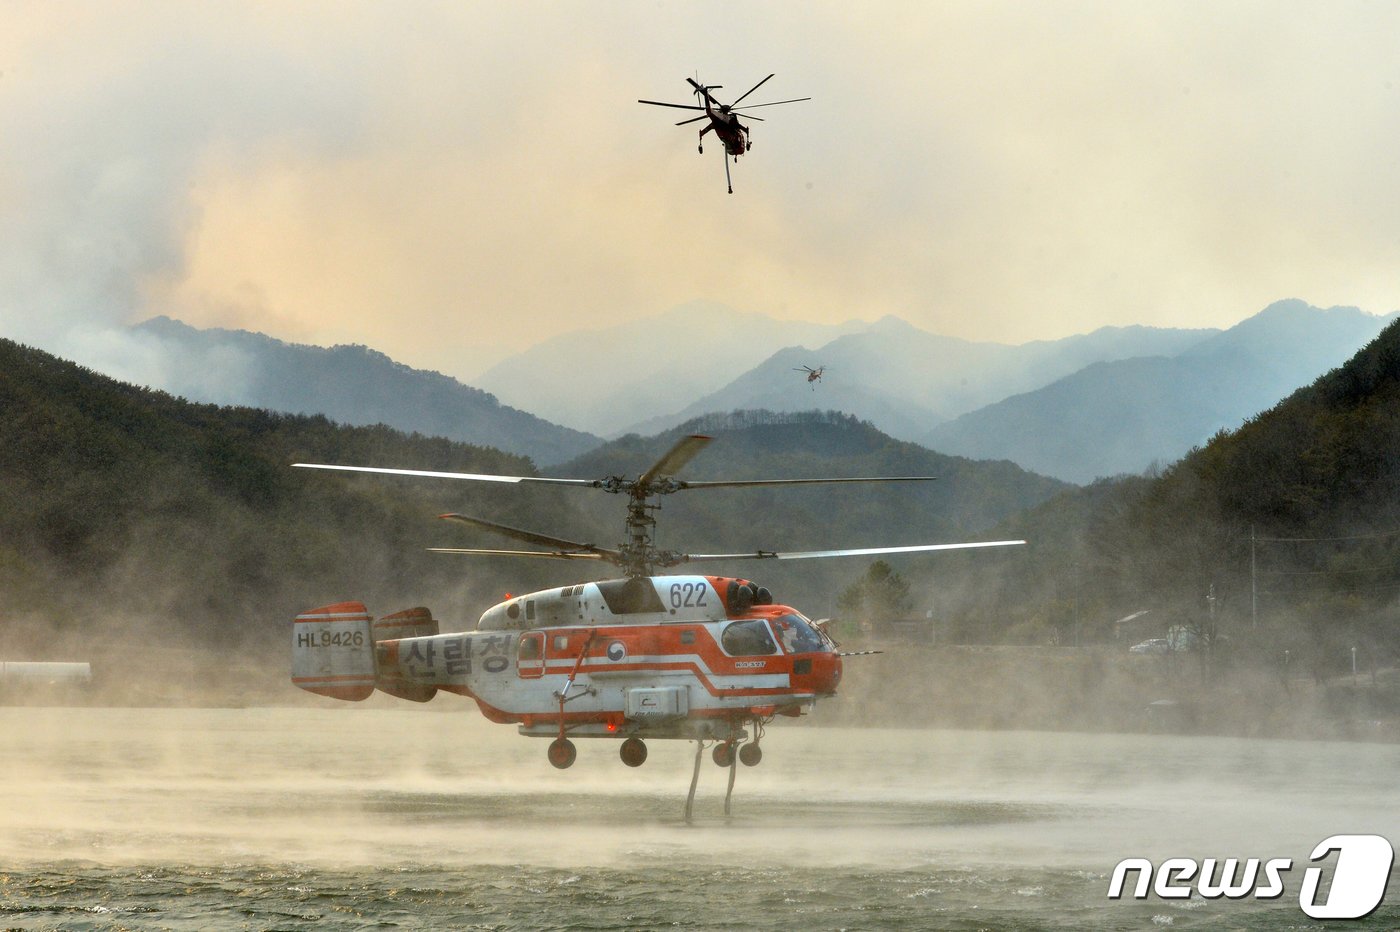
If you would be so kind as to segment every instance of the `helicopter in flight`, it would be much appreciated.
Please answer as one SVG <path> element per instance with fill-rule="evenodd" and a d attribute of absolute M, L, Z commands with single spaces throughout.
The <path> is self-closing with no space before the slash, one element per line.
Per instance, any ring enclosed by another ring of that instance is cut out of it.
<path fill-rule="evenodd" d="M 815 368 L 804 366 L 794 368 L 793 371 L 808 373 L 805 380 L 809 383 L 816 383 L 820 382 L 826 367 L 822 366 Z"/>
<path fill-rule="evenodd" d="M 714 763 L 729 768 L 731 794 L 736 760 L 752 767 L 761 761 L 763 729 L 778 716 L 796 717 L 835 693 L 843 675 L 842 652 L 824 629 L 756 583 L 742 577 L 694 573 L 657 576 L 657 570 L 749 560 L 788 560 L 1013 546 L 1024 540 L 789 552 L 684 553 L 658 549 L 653 542 L 657 496 L 703 489 L 843 483 L 924 482 L 934 476 L 693 481 L 674 477 L 712 438 L 685 435 L 637 478 L 579 479 L 511 476 L 304 463 L 296 467 L 456 480 L 591 488 L 626 496 L 626 541 L 613 548 L 520 529 L 461 514 L 441 514 L 440 518 L 497 534 L 538 549 L 429 548 L 444 553 L 587 561 L 619 567 L 623 576 L 513 596 L 486 609 L 473 630 L 444 631 L 429 609 L 418 607 L 375 618 L 360 601 L 345 601 L 297 614 L 292 628 L 292 683 L 306 691 L 341 700 L 362 701 L 376 691 L 423 703 L 440 691 L 472 698 L 489 721 L 516 725 L 522 735 L 549 738 L 547 759 L 555 768 L 568 769 L 576 759 L 575 737 L 618 739 L 621 762 L 635 768 L 647 759 L 647 739 L 684 739 L 698 742 L 686 813 L 689 817 L 704 748 L 710 744 Z"/>
<path fill-rule="evenodd" d="M 775 75 L 771 73 L 730 104 L 722 104 L 709 93 L 723 85 L 704 85 L 687 76 L 699 104 L 682 104 L 639 99 L 638 103 L 682 109 L 704 111 L 703 115 L 684 120 L 674 124 L 680 126 L 707 119 L 709 123 L 699 131 L 698 151 L 703 155 L 703 139 L 707 133 L 714 131 L 724 145 L 727 192 L 733 194 L 729 165 L 730 158 L 736 159 L 751 149 L 750 128 L 739 121 L 739 112 L 755 108 L 810 100 L 810 97 L 739 106 L 741 102 Z M 745 119 L 764 121 L 761 117 L 744 114 Z"/>

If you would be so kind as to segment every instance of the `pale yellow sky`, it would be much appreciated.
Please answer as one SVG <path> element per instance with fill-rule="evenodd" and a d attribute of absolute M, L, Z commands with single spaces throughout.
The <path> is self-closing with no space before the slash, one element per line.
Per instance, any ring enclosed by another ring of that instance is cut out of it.
<path fill-rule="evenodd" d="M 469 377 L 498 354 L 570 329 L 634 320 L 698 298 L 778 317 L 830 322 L 895 314 L 936 333 L 1016 343 L 1113 325 L 1228 326 L 1285 296 L 1385 313 L 1400 309 L 1400 4 L 1386 3 L 506 3 L 7 3 L 0 20 L 0 334 L 87 359 L 104 352 L 95 333 L 162 312 L 201 326 L 247 327 L 293 341 L 367 343 L 405 362 Z M 730 100 L 770 72 L 778 73 L 750 102 L 811 95 L 813 101 L 757 111 L 753 150 L 733 166 L 735 195 L 725 194 L 718 144 L 696 154 L 696 126 L 673 127 L 686 114 L 636 104 L 637 97 L 687 102 L 686 76 L 697 72 Z"/>

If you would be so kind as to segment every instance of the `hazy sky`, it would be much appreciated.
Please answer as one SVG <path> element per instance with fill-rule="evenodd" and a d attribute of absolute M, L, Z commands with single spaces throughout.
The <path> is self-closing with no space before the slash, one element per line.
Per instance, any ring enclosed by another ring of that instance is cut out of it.
<path fill-rule="evenodd" d="M 104 3 L 7 0 L 0 7 L 0 334 L 100 364 L 109 328 L 164 312 L 198 325 L 251 328 L 294 341 L 368 343 L 406 362 L 470 376 L 498 351 L 521 348 L 562 330 L 634 320 L 698 297 L 778 317 L 830 322 L 895 314 L 933 332 L 1016 343 L 1117 324 L 1228 326 L 1284 296 L 1384 313 L 1400 308 L 1400 3 L 1257 2 L 673 3 Z M 688 114 L 636 104 L 637 97 L 687 101 L 685 76 L 697 73 L 729 100 L 772 71 L 778 75 L 748 102 L 810 96 L 813 101 L 756 111 L 753 150 L 734 167 L 735 195 L 726 195 L 718 143 L 696 154 L 696 126 L 672 126 Z"/>

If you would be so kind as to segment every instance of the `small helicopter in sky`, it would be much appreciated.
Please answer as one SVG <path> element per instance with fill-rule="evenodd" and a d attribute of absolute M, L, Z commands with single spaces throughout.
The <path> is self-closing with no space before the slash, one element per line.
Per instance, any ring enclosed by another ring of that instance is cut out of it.
<path fill-rule="evenodd" d="M 697 80 L 687 77 L 700 104 L 682 104 L 639 99 L 638 103 L 683 109 L 704 111 L 704 115 L 681 121 L 674 125 L 680 126 L 706 119 L 710 123 L 700 130 L 698 151 L 703 155 L 703 136 L 713 130 L 724 145 L 726 178 L 728 193 L 733 194 L 728 158 L 736 159 L 753 147 L 749 127 L 740 122 L 738 114 L 742 111 L 762 107 L 811 100 L 809 97 L 741 106 L 741 102 L 775 75 L 771 73 L 730 104 L 721 104 L 709 93 L 722 85 L 702 85 Z M 746 119 L 764 121 L 761 117 L 745 114 Z"/>
<path fill-rule="evenodd" d="M 826 366 L 820 366 L 814 369 L 806 365 L 796 368 L 792 371 L 804 372 L 807 373 L 806 380 L 809 383 L 816 383 L 821 381 Z"/>
<path fill-rule="evenodd" d="M 473 699 L 489 721 L 516 725 L 522 735 L 551 738 L 547 758 L 558 769 L 571 767 L 577 754 L 572 738 L 617 738 L 622 763 L 636 768 L 648 757 L 644 739 L 692 739 L 698 744 L 685 817 L 689 819 L 704 748 L 711 743 L 714 763 L 730 769 L 729 793 L 733 787 L 735 761 L 754 766 L 761 760 L 760 738 L 776 716 L 799 716 L 817 701 L 834 695 L 843 676 L 842 653 L 823 627 L 746 578 L 716 575 L 655 575 L 656 569 L 747 560 L 789 560 L 1013 546 L 1025 541 L 999 541 L 793 552 L 682 553 L 654 546 L 655 496 L 700 489 L 840 483 L 924 482 L 934 476 L 690 481 L 674 477 L 712 438 L 692 434 L 682 438 L 637 478 L 611 476 L 598 480 L 493 475 L 302 463 L 297 467 L 443 479 L 592 488 L 627 496 L 626 540 L 615 548 L 568 540 L 455 513 L 439 517 L 543 549 L 514 550 L 430 548 L 443 553 L 558 559 L 612 564 L 622 570 L 622 578 L 574 584 L 507 598 L 482 613 L 474 629 L 443 633 L 430 610 L 421 606 L 374 619 L 362 602 L 340 602 L 301 613 L 292 626 L 292 681 L 297 687 L 331 698 L 358 702 L 378 690 L 410 701 L 427 702 L 440 690 Z"/>

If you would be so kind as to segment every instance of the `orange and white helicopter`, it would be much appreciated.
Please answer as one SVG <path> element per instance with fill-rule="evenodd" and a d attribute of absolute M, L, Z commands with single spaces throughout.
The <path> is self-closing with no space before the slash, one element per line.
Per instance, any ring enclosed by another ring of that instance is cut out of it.
<path fill-rule="evenodd" d="M 752 148 L 749 127 L 739 122 L 738 114 L 744 110 L 810 100 L 810 97 L 740 106 L 740 102 L 776 75 L 770 74 L 731 104 L 721 104 L 709 93 L 721 85 L 703 85 L 693 78 L 686 77 L 701 105 L 672 103 L 638 99 L 639 103 L 682 109 L 705 111 L 703 115 L 680 121 L 674 125 L 680 126 L 706 119 L 710 121 L 699 133 L 698 151 L 703 155 L 703 137 L 713 130 L 724 145 L 726 178 L 728 193 L 733 194 L 729 168 L 729 158 L 736 159 Z M 762 118 L 745 113 L 745 118 L 762 122 Z"/>
<path fill-rule="evenodd" d="M 522 735 L 551 738 L 547 758 L 556 768 L 569 768 L 577 758 L 572 738 L 619 738 L 621 761 L 636 768 L 648 757 L 644 738 L 697 740 L 692 802 L 703 749 L 712 742 L 714 762 L 729 767 L 731 792 L 735 761 L 757 765 L 763 728 L 777 716 L 799 716 L 820 699 L 834 695 L 843 675 L 842 654 L 824 629 L 746 578 L 714 575 L 653 575 L 656 568 L 747 560 L 788 560 L 1011 546 L 1022 540 L 815 551 L 686 554 L 654 547 L 653 497 L 686 490 L 827 483 L 926 481 L 934 477 L 831 478 L 687 482 L 673 477 L 711 438 L 695 435 L 684 437 L 636 479 L 614 476 L 599 480 L 508 476 L 301 463 L 298 467 L 503 483 L 537 483 L 599 489 L 627 496 L 626 541 L 614 549 L 522 530 L 459 514 L 439 516 L 546 549 L 522 550 L 432 548 L 447 553 L 595 561 L 620 566 L 624 577 L 550 589 L 508 598 L 484 611 L 474 629 L 445 633 L 427 608 L 414 608 L 375 619 L 361 602 L 341 602 L 297 615 L 292 636 L 292 682 L 304 690 L 342 700 L 364 700 L 376 690 L 422 703 L 442 691 L 472 698 L 490 721 L 517 725 Z"/>

